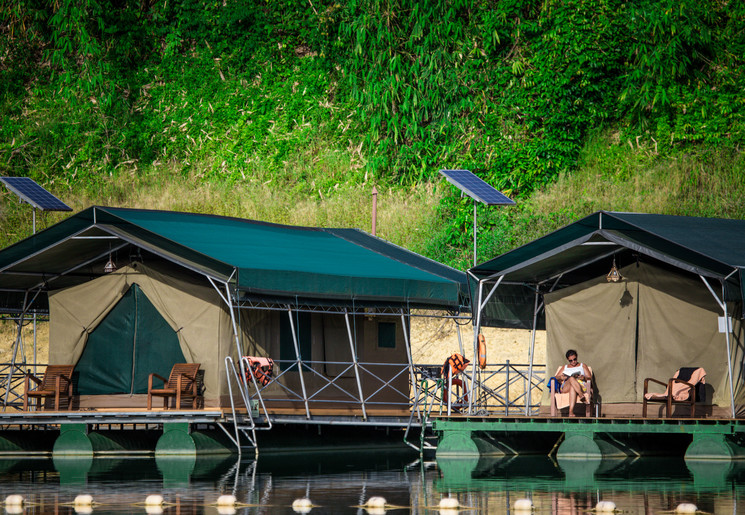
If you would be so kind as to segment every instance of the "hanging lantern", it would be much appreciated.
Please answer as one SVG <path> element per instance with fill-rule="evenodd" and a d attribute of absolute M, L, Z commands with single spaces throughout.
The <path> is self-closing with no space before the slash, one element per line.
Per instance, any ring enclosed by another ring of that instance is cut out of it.
<path fill-rule="evenodd" d="M 614 256 L 612 267 L 610 271 L 607 275 L 606 278 L 608 282 L 616 282 L 621 281 L 622 277 L 616 266 L 615 258 Z"/>
<path fill-rule="evenodd" d="M 117 268 L 115 264 L 112 259 L 111 246 L 110 248 L 109 259 L 105 265 L 103 271 L 104 269 L 104 273 L 110 273 L 115 272 Z"/>

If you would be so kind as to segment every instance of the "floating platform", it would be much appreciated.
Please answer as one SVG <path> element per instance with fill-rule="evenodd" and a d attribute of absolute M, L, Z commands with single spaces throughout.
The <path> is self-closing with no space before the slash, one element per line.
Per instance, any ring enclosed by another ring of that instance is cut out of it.
<path fill-rule="evenodd" d="M 671 455 L 684 455 L 686 460 L 745 460 L 745 421 L 740 419 L 675 419 L 601 418 L 495 417 L 452 416 L 433 419 L 433 428 L 439 439 L 436 452 L 438 457 L 458 457 L 528 455 L 533 454 L 554 455 L 559 459 L 579 460 Z"/>
<path fill-rule="evenodd" d="M 311 418 L 285 413 L 278 415 L 270 413 L 271 424 L 262 426 L 256 442 L 259 449 L 282 450 L 305 445 L 309 448 L 344 441 L 347 447 L 362 449 L 398 442 L 403 445 L 408 434 L 408 445 L 425 449 L 425 441 L 435 443 L 437 458 L 536 456 L 549 456 L 564 460 L 621 459 L 645 456 L 684 456 L 686 461 L 711 460 L 745 461 L 745 419 L 701 418 L 560 418 L 540 416 L 470 416 L 466 415 L 434 416 L 423 425 L 414 417 L 392 416 L 369 416 L 365 419 L 345 414 L 315 415 Z M 0 456 L 52 456 L 56 458 L 128 455 L 182 456 L 240 454 L 235 442 L 233 414 L 230 410 L 158 410 L 5 412 L 0 414 Z M 236 413 L 238 424 L 247 424 L 248 415 Z M 254 422 L 266 425 L 267 419 L 254 414 Z"/>
<path fill-rule="evenodd" d="M 56 457 L 128 454 L 163 455 L 229 454 L 236 452 L 222 426 L 227 419 L 221 410 L 165 411 L 132 411 L 64 411 L 8 412 L 0 414 L 0 455 L 52 455 Z"/>

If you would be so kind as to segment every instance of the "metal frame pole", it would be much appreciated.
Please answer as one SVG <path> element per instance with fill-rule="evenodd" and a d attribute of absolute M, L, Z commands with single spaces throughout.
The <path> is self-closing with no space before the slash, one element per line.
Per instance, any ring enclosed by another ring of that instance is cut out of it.
<path fill-rule="evenodd" d="M 302 369 L 303 365 L 300 353 L 293 313 L 291 306 L 288 305 L 288 311 L 294 348 L 296 353 L 297 363 L 299 375 L 307 419 L 311 418 L 306 388 Z"/>
<path fill-rule="evenodd" d="M 476 321 L 474 327 L 473 350 L 472 372 L 468 411 L 472 415 L 473 400 L 476 395 L 475 388 L 476 373 L 477 369 L 478 337 L 481 321 L 481 301 L 483 294 L 483 282 L 479 280 L 478 287 Z"/>
<path fill-rule="evenodd" d="M 248 383 L 246 377 L 246 371 L 242 359 L 242 352 L 237 324 L 234 311 L 235 306 L 233 305 L 229 284 L 226 280 L 223 284 L 225 291 L 224 296 L 213 279 L 207 275 L 207 279 L 228 307 L 233 331 L 234 342 L 236 347 L 237 355 L 242 378 L 247 389 Z M 249 405 L 246 409 L 250 409 Z"/>
<path fill-rule="evenodd" d="M 723 280 L 722 283 L 722 292 L 724 317 L 726 330 L 725 331 L 725 337 L 727 352 L 728 375 L 729 389 L 731 405 L 731 412 L 732 418 L 735 418 L 736 413 L 735 408 L 733 383 L 733 379 L 731 355 L 731 346 L 730 339 L 731 325 L 729 321 L 728 311 L 726 303 L 725 290 L 725 285 Z"/>
<path fill-rule="evenodd" d="M 24 295 L 23 308 L 17 320 L 18 327 L 17 328 L 16 339 L 13 345 L 13 353 L 11 358 L 11 362 L 5 386 L 6 388 L 2 411 L 6 411 L 10 392 L 12 387 L 12 380 L 14 369 L 16 365 L 16 359 L 19 346 L 22 346 L 22 334 L 23 322 L 25 319 L 26 313 L 30 306 L 35 301 L 36 295 L 29 303 L 28 300 L 29 290 L 26 290 Z M 25 351 L 22 351 L 24 365 L 26 364 L 25 355 Z"/>
<path fill-rule="evenodd" d="M 462 356 L 464 353 L 461 331 L 460 325 L 456 323 L 456 329 L 459 346 L 459 349 Z"/>
<path fill-rule="evenodd" d="M 473 214 L 474 212 L 473 220 L 474 242 L 474 266 L 478 265 L 477 264 L 477 203 L 475 199 L 473 201 Z"/>
<path fill-rule="evenodd" d="M 345 308 L 344 316 L 346 325 L 350 350 L 352 356 L 355 375 L 361 407 L 363 416 L 363 420 L 367 420 L 365 401 L 363 393 L 359 371 L 359 365 L 358 358 L 355 346 L 355 340 L 352 333 L 348 310 Z"/>
<path fill-rule="evenodd" d="M 525 415 L 530 415 L 530 409 L 532 398 L 532 382 L 533 374 L 534 354 L 534 350 L 537 327 L 538 301 L 539 296 L 538 289 L 536 289 L 535 294 L 533 324 L 531 335 L 531 339 L 529 351 L 529 365 L 528 380 Z"/>
<path fill-rule="evenodd" d="M 735 418 L 735 410 L 732 372 L 730 335 L 731 327 L 729 320 L 728 311 L 726 303 L 725 283 L 728 278 L 736 272 L 736 269 L 726 277 L 720 280 L 722 288 L 722 299 L 721 301 L 708 282 L 703 276 L 699 274 L 700 278 L 719 305 L 723 312 L 725 325 L 725 338 L 727 353 L 728 375 L 729 389 L 731 405 L 731 412 L 732 418 Z"/>
<path fill-rule="evenodd" d="M 410 375 L 412 384 L 414 387 L 415 397 L 415 404 L 417 407 L 417 416 L 420 421 L 422 416 L 419 414 L 418 401 L 420 393 L 419 392 L 419 387 L 416 379 L 416 375 L 413 364 L 413 360 L 411 351 L 408 327 L 407 321 L 405 315 L 403 308 L 401 311 L 401 320 L 404 337 Z"/>

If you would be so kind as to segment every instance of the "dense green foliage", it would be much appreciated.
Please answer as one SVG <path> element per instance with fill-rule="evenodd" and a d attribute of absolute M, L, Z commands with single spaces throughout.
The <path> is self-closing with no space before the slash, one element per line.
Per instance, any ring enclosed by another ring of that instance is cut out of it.
<path fill-rule="evenodd" d="M 700 193 L 716 174 L 719 196 L 740 192 L 745 115 L 745 3 L 710 0 L 427 0 L 243 0 L 172 0 L 157 3 L 128 0 L 4 0 L 0 14 L 0 174 L 32 176 L 54 191 L 92 199 L 115 178 L 129 173 L 136 188 L 139 175 L 167 166 L 171 174 L 222 187 L 271 185 L 298 198 L 324 200 L 350 183 L 406 188 L 438 179 L 438 168 L 468 168 L 521 202 L 517 209 L 479 208 L 479 253 L 487 258 L 594 209 L 634 206 L 649 193 L 629 187 L 655 177 L 678 185 L 665 202 L 640 206 L 638 210 L 743 217 L 738 204 Z M 472 204 L 448 187 L 440 205 L 439 222 L 414 246 L 431 256 L 459 267 L 468 266 L 472 239 Z M 545 192 L 563 192 L 570 184 L 579 189 L 555 206 Z M 602 194 L 598 188 L 611 188 L 617 195 Z"/>

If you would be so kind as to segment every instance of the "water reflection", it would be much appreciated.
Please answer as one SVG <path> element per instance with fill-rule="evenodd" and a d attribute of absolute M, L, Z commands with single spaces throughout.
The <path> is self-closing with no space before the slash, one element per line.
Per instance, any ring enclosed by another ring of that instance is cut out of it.
<path fill-rule="evenodd" d="M 732 515 L 745 503 L 745 465 L 735 462 L 687 462 L 680 458 L 652 458 L 555 461 L 547 457 L 518 457 L 422 460 L 407 450 L 369 453 L 339 452 L 262 455 L 256 460 L 237 460 L 233 456 L 96 458 L 92 459 L 0 459 L 0 491 L 3 499 L 10 494 L 20 494 L 28 501 L 24 509 L 6 509 L 6 513 L 47 514 L 93 513 L 236 514 L 293 513 L 292 502 L 305 497 L 317 505 L 308 513 L 370 513 L 361 507 L 372 496 L 384 497 L 388 505 L 399 506 L 384 513 L 435 513 L 442 497 L 456 497 L 461 505 L 487 513 L 515 513 L 512 507 L 517 499 L 530 499 L 537 513 L 557 515 L 579 515 L 593 509 L 599 501 L 612 501 L 624 513 L 655 514 L 673 510 L 681 503 L 693 503 L 703 512 Z M 220 495 L 233 494 L 241 505 L 222 507 L 214 505 Z M 78 494 L 91 494 L 97 504 L 87 507 L 71 504 Z M 166 503 L 161 507 L 144 507 L 145 498 L 152 494 L 162 495 Z"/>

